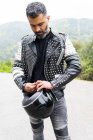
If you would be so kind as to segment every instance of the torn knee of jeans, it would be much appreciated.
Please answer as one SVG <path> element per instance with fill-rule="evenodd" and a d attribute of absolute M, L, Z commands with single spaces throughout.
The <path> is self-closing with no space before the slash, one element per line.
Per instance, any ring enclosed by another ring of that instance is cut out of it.
<path fill-rule="evenodd" d="M 41 122 L 36 124 L 32 123 L 31 124 L 31 125 L 33 129 L 37 129 L 43 126 L 43 122 Z"/>
<path fill-rule="evenodd" d="M 54 129 L 55 135 L 60 136 L 68 136 L 68 130 L 67 125 L 65 128 L 61 129 Z"/>
<path fill-rule="evenodd" d="M 32 129 L 34 133 L 38 133 L 43 132 L 43 128 L 44 128 L 43 122 L 41 122 L 37 124 L 31 123 Z"/>

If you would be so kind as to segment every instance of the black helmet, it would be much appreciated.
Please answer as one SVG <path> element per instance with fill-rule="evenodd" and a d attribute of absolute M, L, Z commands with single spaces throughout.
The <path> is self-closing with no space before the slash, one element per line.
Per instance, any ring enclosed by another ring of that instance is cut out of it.
<path fill-rule="evenodd" d="M 52 112 L 54 107 L 53 98 L 52 94 L 49 92 L 47 92 L 43 90 L 42 90 L 40 91 L 39 91 L 33 94 L 31 97 L 25 96 L 22 102 L 23 107 L 29 116 L 39 119 L 47 118 Z"/>

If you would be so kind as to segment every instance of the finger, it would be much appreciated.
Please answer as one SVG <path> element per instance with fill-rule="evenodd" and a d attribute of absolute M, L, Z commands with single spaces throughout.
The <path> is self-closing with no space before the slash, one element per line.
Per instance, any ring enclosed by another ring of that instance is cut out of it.
<path fill-rule="evenodd" d="M 30 88 L 35 88 L 36 86 L 37 85 L 34 85 L 30 86 Z"/>
<path fill-rule="evenodd" d="M 41 86 L 44 84 L 41 83 L 37 84 L 37 88 L 41 87 Z"/>
<path fill-rule="evenodd" d="M 37 84 L 41 83 L 42 81 L 41 80 L 37 80 L 36 83 Z"/>
<path fill-rule="evenodd" d="M 36 83 L 31 83 L 30 86 L 36 86 Z"/>
<path fill-rule="evenodd" d="M 36 82 L 34 82 L 33 85 L 36 85 Z"/>
<path fill-rule="evenodd" d="M 37 91 L 39 91 L 45 87 L 43 85 L 39 87 L 38 86 Z"/>

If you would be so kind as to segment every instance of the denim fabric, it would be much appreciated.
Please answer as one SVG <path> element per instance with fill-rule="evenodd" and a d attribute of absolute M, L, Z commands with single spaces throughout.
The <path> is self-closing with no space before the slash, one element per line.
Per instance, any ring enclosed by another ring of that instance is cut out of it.
<path fill-rule="evenodd" d="M 30 117 L 30 121 L 33 133 L 33 140 L 44 140 L 43 129 L 44 127 L 43 120 L 39 119 L 37 119 Z M 38 124 L 43 124 L 41 125 Z M 34 125 L 34 126 L 33 127 L 33 125 Z"/>
<path fill-rule="evenodd" d="M 55 101 L 54 109 L 50 117 L 54 131 L 56 138 L 56 140 L 71 140 L 68 133 L 67 120 L 67 109 L 65 99 L 63 96 L 59 101 Z M 33 135 L 33 140 L 44 140 L 43 131 L 44 126 L 43 125 L 43 120 L 31 118 L 30 116 L 30 122 L 32 127 Z"/>

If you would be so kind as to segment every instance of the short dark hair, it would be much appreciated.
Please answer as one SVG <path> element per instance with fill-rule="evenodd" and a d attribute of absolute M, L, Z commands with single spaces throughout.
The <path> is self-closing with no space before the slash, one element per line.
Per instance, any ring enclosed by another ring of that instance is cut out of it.
<path fill-rule="evenodd" d="M 29 4 L 28 5 L 26 9 L 26 15 L 31 17 L 34 18 L 38 16 L 40 14 L 46 15 L 47 13 L 47 12 L 46 8 L 44 4 L 40 2 L 33 2 Z"/>

